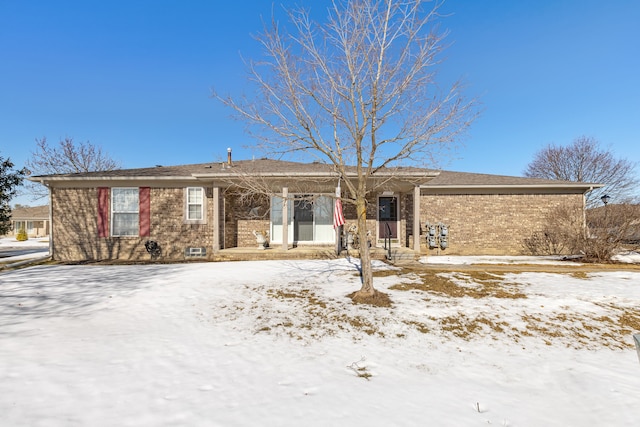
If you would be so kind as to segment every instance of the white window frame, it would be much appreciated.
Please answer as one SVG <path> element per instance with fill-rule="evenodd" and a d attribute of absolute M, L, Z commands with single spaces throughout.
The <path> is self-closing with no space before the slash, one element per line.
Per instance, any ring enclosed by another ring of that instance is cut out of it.
<path fill-rule="evenodd" d="M 288 202 L 287 219 L 288 242 L 305 245 L 322 245 L 335 243 L 335 233 L 333 230 L 333 210 L 335 206 L 331 195 L 322 193 L 310 195 L 307 193 L 290 193 L 287 198 Z M 325 203 L 331 210 L 326 220 L 331 222 L 323 225 L 318 223 L 318 210 L 322 206 L 314 201 L 313 240 L 307 241 L 294 241 L 294 201 L 303 197 L 311 197 L 315 199 L 322 197 L 328 199 Z M 271 231 L 270 236 L 270 241 L 275 244 L 282 243 L 282 196 L 278 195 L 273 195 L 270 201 L 270 227 Z M 323 233 L 324 239 L 319 238 L 319 227 L 331 227 L 331 232 L 327 233 L 325 229 Z"/>
<path fill-rule="evenodd" d="M 207 204 L 206 189 L 203 187 L 194 187 L 186 187 L 184 191 L 184 222 L 188 224 L 207 224 Z M 190 218 L 190 207 L 195 205 L 196 207 L 197 205 L 201 206 L 201 218 Z M 190 201 L 189 196 L 190 190 L 200 190 L 201 199 L 195 203 Z"/>
<path fill-rule="evenodd" d="M 138 187 L 113 187 L 111 190 L 111 237 L 139 237 L 139 232 L 140 208 L 139 191 L 140 191 Z M 116 202 L 115 204 L 116 193 L 125 190 L 135 192 L 137 199 L 137 203 L 135 203 L 135 210 L 133 209 L 116 210 Z M 132 234 L 127 233 L 123 234 L 117 228 L 115 219 L 117 215 L 131 215 L 136 214 L 137 218 L 136 234 L 130 233 Z"/>

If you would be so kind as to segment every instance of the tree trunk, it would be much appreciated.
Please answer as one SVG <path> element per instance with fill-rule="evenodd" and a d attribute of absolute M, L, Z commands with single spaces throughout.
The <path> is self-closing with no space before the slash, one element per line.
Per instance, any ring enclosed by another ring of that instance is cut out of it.
<path fill-rule="evenodd" d="M 373 281 L 370 251 L 366 225 L 366 201 L 364 196 L 358 196 L 356 200 L 356 209 L 358 221 L 358 227 L 359 247 L 361 263 L 361 277 L 362 285 L 360 290 L 356 293 L 357 297 L 371 297 L 376 293 L 373 285 Z"/>

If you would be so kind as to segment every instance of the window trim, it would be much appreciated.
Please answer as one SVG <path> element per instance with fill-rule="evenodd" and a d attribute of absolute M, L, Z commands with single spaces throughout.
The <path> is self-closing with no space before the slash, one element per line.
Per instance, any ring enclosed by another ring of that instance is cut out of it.
<path fill-rule="evenodd" d="M 110 222 L 111 226 L 110 229 L 110 233 L 111 237 L 129 238 L 138 237 L 140 236 L 140 200 L 139 187 L 112 187 L 110 193 Z M 138 199 L 135 212 L 133 211 L 116 211 L 115 208 L 114 197 L 117 190 L 135 190 L 135 193 Z M 117 214 L 133 214 L 133 213 L 137 214 L 138 218 L 137 223 L 137 229 L 135 234 L 115 234 L 115 225 L 114 216 Z"/>
<path fill-rule="evenodd" d="M 207 199 L 206 188 L 201 186 L 190 186 L 184 188 L 184 205 L 183 209 L 184 221 L 185 224 L 207 224 Z M 201 205 L 202 211 L 202 219 L 189 219 L 189 207 L 192 205 Z M 201 194 L 201 203 L 189 203 L 189 190 L 196 189 L 200 190 Z"/>
<path fill-rule="evenodd" d="M 287 227 L 288 234 L 287 241 L 291 243 L 307 246 L 334 244 L 336 238 L 333 232 L 331 239 L 325 240 L 320 240 L 318 233 L 318 227 L 324 226 L 324 224 L 320 224 L 317 210 L 318 206 L 317 201 L 320 197 L 326 197 L 328 201 L 327 208 L 330 204 L 331 210 L 329 218 L 331 221 L 331 227 L 333 227 L 333 209 L 335 209 L 335 203 L 333 203 L 333 196 L 329 193 L 289 193 L 287 196 L 288 205 L 287 214 L 288 218 Z M 295 201 L 306 198 L 314 199 L 313 216 L 313 240 L 306 240 L 298 241 L 294 239 L 295 218 L 294 220 Z M 274 222 L 274 213 L 278 211 L 281 219 L 282 215 L 282 195 L 272 195 L 270 198 L 270 212 L 269 216 L 270 240 L 273 244 L 282 244 L 282 233 L 280 232 L 282 224 Z M 274 202 L 277 198 L 281 202 Z"/>

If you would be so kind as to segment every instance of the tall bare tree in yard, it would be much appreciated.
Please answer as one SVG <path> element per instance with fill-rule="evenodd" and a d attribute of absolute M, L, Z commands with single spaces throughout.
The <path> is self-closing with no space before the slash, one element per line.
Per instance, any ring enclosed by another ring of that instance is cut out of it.
<path fill-rule="evenodd" d="M 120 168 L 120 164 L 109 156 L 102 148 L 93 144 L 88 141 L 77 143 L 71 137 L 60 140 L 57 146 L 50 146 L 45 137 L 36 141 L 36 150 L 32 153 L 32 157 L 26 161 L 26 166 L 32 174 L 37 175 L 76 173 L 114 170 Z M 41 185 L 36 183 L 27 184 L 29 192 L 36 198 L 46 197 L 49 191 Z"/>
<path fill-rule="evenodd" d="M 326 21 L 315 22 L 304 9 L 286 10 L 289 25 L 281 26 L 274 20 L 257 39 L 265 52 L 264 60 L 249 63 L 250 77 L 258 88 L 254 99 L 216 96 L 256 129 L 265 151 L 282 155 L 306 155 L 333 166 L 339 176 L 346 177 L 349 164 L 357 169 L 356 178 L 342 180 L 346 193 L 345 201 L 356 205 L 359 242 L 367 242 L 366 216 L 368 195 L 375 190 L 371 184 L 378 173 L 392 171 L 400 165 L 432 165 L 433 158 L 442 148 L 454 143 L 475 117 L 476 101 L 462 98 L 460 82 L 451 83 L 444 91 L 435 78 L 446 34 L 436 24 L 441 3 L 418 0 L 335 0 L 328 9 Z M 363 243 L 360 250 L 362 287 L 356 294 L 356 299 L 375 298 L 369 248 Z"/>
<path fill-rule="evenodd" d="M 587 207 L 592 208 L 601 204 L 600 199 L 604 194 L 610 195 L 612 201 L 621 202 L 630 201 L 638 187 L 638 181 L 634 174 L 635 164 L 626 159 L 616 159 L 611 151 L 601 148 L 598 141 L 590 137 L 583 136 L 576 139 L 568 146 L 559 146 L 552 144 L 539 151 L 524 172 L 525 176 L 558 180 L 586 182 L 605 184 L 603 188 L 593 190 L 586 195 Z"/>

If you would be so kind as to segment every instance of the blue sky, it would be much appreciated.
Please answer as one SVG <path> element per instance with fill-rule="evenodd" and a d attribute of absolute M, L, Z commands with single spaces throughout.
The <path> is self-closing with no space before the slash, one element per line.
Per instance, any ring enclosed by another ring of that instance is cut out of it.
<path fill-rule="evenodd" d="M 251 36 L 262 29 L 262 17 L 269 19 L 274 2 L 268 0 L 220 1 L 86 1 L 0 0 L 0 155 L 21 166 L 35 148 L 35 139 L 45 137 L 52 143 L 66 137 L 99 145 L 127 168 L 218 161 L 226 157 L 226 147 L 233 147 L 236 160 L 258 154 L 245 147 L 252 145 L 243 124 L 230 118 L 231 112 L 210 97 L 211 89 L 238 94 L 246 84 L 243 58 L 260 58 L 260 48 Z M 480 97 L 483 110 L 454 158 L 444 166 L 451 170 L 520 176 L 536 151 L 550 143 L 565 144 L 582 135 L 594 137 L 618 157 L 640 161 L 640 2 L 633 0 L 596 1 L 592 0 L 448 0 L 443 10 L 448 15 L 440 24 L 450 31 L 448 39 L 451 44 L 440 72 L 444 80 L 462 77 L 467 81 L 466 95 Z M 328 0 L 282 0 L 275 5 L 310 5 L 316 17 L 323 17 Z M 22 198 L 13 201 L 28 203 Z"/>

